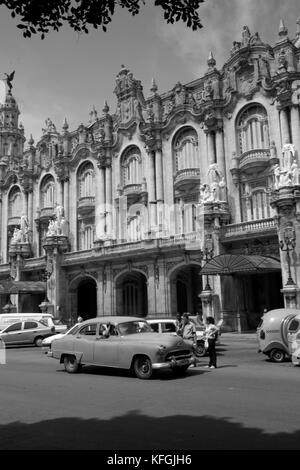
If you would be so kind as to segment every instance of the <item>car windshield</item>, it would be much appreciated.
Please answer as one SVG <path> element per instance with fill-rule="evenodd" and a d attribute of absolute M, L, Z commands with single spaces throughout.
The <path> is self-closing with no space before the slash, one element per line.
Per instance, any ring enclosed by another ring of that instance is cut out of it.
<path fill-rule="evenodd" d="M 150 326 L 146 321 L 132 321 L 128 322 L 125 322 L 118 325 L 118 328 L 121 335 L 128 335 L 137 333 L 152 332 L 154 332 L 153 331 Z"/>

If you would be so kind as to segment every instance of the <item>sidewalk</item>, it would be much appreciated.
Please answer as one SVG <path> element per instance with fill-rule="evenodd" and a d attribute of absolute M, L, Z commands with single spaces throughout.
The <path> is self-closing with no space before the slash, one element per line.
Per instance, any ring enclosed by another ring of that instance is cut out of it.
<path fill-rule="evenodd" d="M 257 341 L 257 335 L 256 331 L 248 331 L 240 333 L 236 332 L 222 332 L 220 339 L 220 341 L 228 339 L 231 339 L 244 341 L 249 340 L 253 340 Z"/>

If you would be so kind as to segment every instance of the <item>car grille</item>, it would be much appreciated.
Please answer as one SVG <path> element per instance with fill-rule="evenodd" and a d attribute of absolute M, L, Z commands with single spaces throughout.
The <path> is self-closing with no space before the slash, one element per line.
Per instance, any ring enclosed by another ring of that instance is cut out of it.
<path fill-rule="evenodd" d="M 166 361 L 171 360 L 174 358 L 179 359 L 183 359 L 191 357 L 191 355 L 192 355 L 190 350 L 175 350 L 177 351 L 172 351 L 168 353 L 166 357 Z"/>

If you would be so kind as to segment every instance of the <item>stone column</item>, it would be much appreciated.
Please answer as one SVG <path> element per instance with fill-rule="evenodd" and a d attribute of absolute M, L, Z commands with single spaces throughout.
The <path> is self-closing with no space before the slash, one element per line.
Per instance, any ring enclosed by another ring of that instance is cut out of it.
<path fill-rule="evenodd" d="M 154 230 L 157 224 L 156 203 L 156 196 L 155 175 L 155 171 L 154 152 L 150 150 L 148 154 L 149 158 L 149 183 L 148 188 L 149 204 L 150 226 L 150 230 Z"/>
<path fill-rule="evenodd" d="M 31 232 L 33 229 L 33 191 L 29 191 L 28 194 L 28 217 L 29 225 Z"/>
<path fill-rule="evenodd" d="M 218 129 L 216 132 L 216 144 L 217 162 L 220 170 L 224 176 L 226 182 L 226 168 L 225 157 L 224 142 L 224 138 L 223 129 Z"/>
<path fill-rule="evenodd" d="M 103 239 L 105 235 L 105 170 L 102 166 L 97 173 L 96 180 L 96 239 Z"/>
<path fill-rule="evenodd" d="M 2 192 L 0 191 L 0 227 L 0 264 L 4 262 L 3 248 L 2 239 L 2 227 L 4 226 L 2 218 L 3 218 L 3 213 L 2 208 L 3 210 L 2 203 Z"/>
<path fill-rule="evenodd" d="M 299 107 L 297 106 L 292 106 L 291 111 L 291 123 L 292 137 L 292 141 L 295 147 L 298 164 L 300 163 L 300 159 L 299 161 L 300 155 L 300 124 Z"/>
<path fill-rule="evenodd" d="M 63 188 L 62 184 L 64 184 L 59 180 L 57 180 L 57 203 L 62 206 L 63 206 Z"/>
<path fill-rule="evenodd" d="M 23 212 L 28 218 L 28 193 L 25 191 L 22 192 L 23 200 Z"/>
<path fill-rule="evenodd" d="M 161 148 L 158 148 L 155 153 L 155 157 L 156 181 L 156 188 L 157 210 L 157 224 L 159 224 L 159 232 L 162 232 L 164 214 L 162 213 L 163 207 L 164 198 L 163 189 L 163 171 L 162 156 L 162 152 Z"/>
<path fill-rule="evenodd" d="M 106 232 L 108 237 L 111 238 L 112 236 L 112 171 L 111 167 L 106 167 L 105 174 L 105 179 L 106 183 L 105 187 L 106 195 Z"/>
<path fill-rule="evenodd" d="M 284 143 L 289 143 L 291 142 L 289 126 L 287 111 L 287 109 L 281 109 L 280 112 L 280 121 L 281 131 L 282 145 L 286 144 Z"/>
<path fill-rule="evenodd" d="M 64 181 L 63 186 L 64 203 L 63 204 L 65 215 L 66 220 L 69 221 L 69 181 L 68 179 Z"/>
<path fill-rule="evenodd" d="M 208 160 L 208 164 L 210 165 L 216 163 L 215 146 L 215 136 L 213 132 L 209 131 L 207 133 L 207 142 Z"/>

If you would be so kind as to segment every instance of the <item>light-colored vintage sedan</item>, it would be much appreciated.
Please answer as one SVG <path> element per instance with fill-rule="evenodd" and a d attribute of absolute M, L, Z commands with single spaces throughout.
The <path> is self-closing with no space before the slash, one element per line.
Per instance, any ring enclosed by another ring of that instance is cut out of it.
<path fill-rule="evenodd" d="M 132 370 L 139 379 L 149 379 L 152 375 L 154 370 L 171 369 L 179 373 L 186 371 L 189 366 L 194 361 L 191 347 L 178 336 L 154 333 L 146 321 L 138 317 L 108 316 L 84 321 L 79 329 L 75 329 L 74 334 L 68 334 L 62 338 L 53 341 L 51 351 L 47 354 L 63 363 L 67 372 L 76 373 L 82 365 L 92 365 L 112 367 Z"/>

